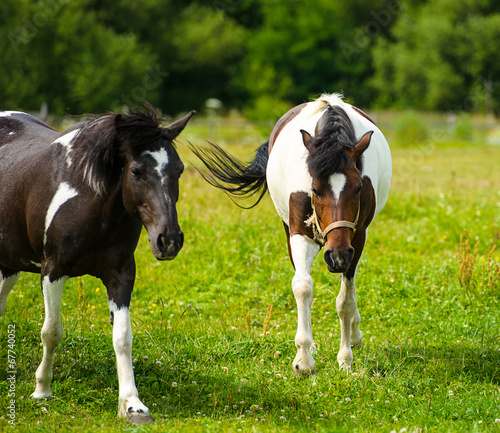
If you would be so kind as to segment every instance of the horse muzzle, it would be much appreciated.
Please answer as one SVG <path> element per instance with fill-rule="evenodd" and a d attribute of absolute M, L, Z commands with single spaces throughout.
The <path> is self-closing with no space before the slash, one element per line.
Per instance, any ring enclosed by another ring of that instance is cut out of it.
<path fill-rule="evenodd" d="M 184 236 L 181 230 L 173 234 L 161 233 L 155 236 L 150 236 L 149 240 L 152 251 L 154 255 L 157 260 L 171 260 L 175 258 L 181 249 L 183 245 Z"/>
<path fill-rule="evenodd" d="M 348 247 L 342 252 L 331 250 L 326 250 L 324 254 L 324 259 L 327 265 L 328 270 L 333 273 L 343 273 L 347 271 L 351 263 L 354 256 L 354 248 Z"/>

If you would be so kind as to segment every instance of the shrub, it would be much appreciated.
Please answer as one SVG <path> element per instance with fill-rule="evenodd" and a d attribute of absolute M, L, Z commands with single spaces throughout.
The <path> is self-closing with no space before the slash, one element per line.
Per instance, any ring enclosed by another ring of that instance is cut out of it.
<path fill-rule="evenodd" d="M 397 142 L 403 145 L 411 145 L 424 142 L 429 136 L 429 127 L 418 113 L 410 111 L 398 115 L 394 122 L 394 128 Z"/>

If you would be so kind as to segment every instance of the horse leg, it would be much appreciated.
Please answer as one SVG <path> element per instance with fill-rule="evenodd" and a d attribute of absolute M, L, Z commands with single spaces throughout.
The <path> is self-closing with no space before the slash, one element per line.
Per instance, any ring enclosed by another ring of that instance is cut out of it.
<path fill-rule="evenodd" d="M 2 316 L 5 309 L 6 304 L 8 295 L 13 287 L 16 283 L 21 273 L 9 272 L 0 270 L 0 317 Z"/>
<path fill-rule="evenodd" d="M 149 409 L 142 403 L 138 396 L 138 391 L 136 387 L 132 363 L 132 334 L 129 309 L 131 295 L 135 277 L 135 264 L 133 268 L 129 268 L 126 274 L 116 274 L 109 282 L 105 282 L 108 292 L 108 299 L 113 329 L 113 344 L 117 361 L 117 369 L 119 385 L 119 395 L 118 416 L 125 418 L 133 424 L 152 424 L 153 420 L 149 413 Z"/>
<path fill-rule="evenodd" d="M 340 291 L 336 301 L 337 312 L 340 320 L 340 325 L 341 335 L 340 348 L 337 357 L 340 369 L 346 368 L 347 369 L 351 368 L 353 357 L 351 346 L 355 346 L 361 344 L 362 338 L 362 334 L 359 329 L 360 315 L 357 306 L 355 287 L 355 277 L 349 278 L 344 274 L 342 274 Z"/>
<path fill-rule="evenodd" d="M 299 235 L 294 235 L 290 237 L 290 247 L 292 254 L 292 258 L 295 268 L 295 274 L 292 281 L 292 288 L 297 305 L 298 321 L 295 343 L 297 348 L 297 353 L 293 363 L 293 372 L 297 375 L 306 375 L 315 372 L 314 368 L 315 362 L 311 353 L 311 348 L 313 341 L 311 319 L 311 308 L 313 296 L 313 283 L 310 273 L 313 260 L 321 248 L 314 242 L 305 236 Z"/>
<path fill-rule="evenodd" d="M 64 277 L 52 281 L 49 275 L 42 276 L 42 288 L 44 300 L 45 312 L 45 318 L 41 333 L 41 337 L 43 345 L 43 356 L 42 361 L 36 372 L 36 388 L 34 392 L 31 396 L 33 398 L 44 398 L 52 395 L 50 384 L 53 375 L 52 371 L 55 349 L 61 340 L 63 333 L 63 327 L 60 318 L 60 311 L 64 284 L 68 278 Z"/>
<path fill-rule="evenodd" d="M 363 251 L 366 238 L 366 231 L 359 230 L 353 239 L 352 244 L 355 250 L 354 256 L 350 266 L 346 273 L 343 273 L 341 277 L 341 287 L 336 302 L 337 312 L 340 320 L 341 336 L 340 349 L 337 356 L 338 363 L 340 368 L 350 369 L 353 361 L 352 346 L 359 346 L 362 342 L 362 333 L 359 328 L 360 319 L 360 315 L 357 304 L 355 285 L 355 279 L 357 266 Z"/>
<path fill-rule="evenodd" d="M 357 347 L 361 346 L 362 342 L 362 332 L 359 327 L 359 324 L 361 320 L 361 317 L 356 303 L 356 306 L 353 318 L 351 322 L 351 347 Z M 352 281 L 354 298 L 356 302 L 355 278 L 353 276 Z"/>

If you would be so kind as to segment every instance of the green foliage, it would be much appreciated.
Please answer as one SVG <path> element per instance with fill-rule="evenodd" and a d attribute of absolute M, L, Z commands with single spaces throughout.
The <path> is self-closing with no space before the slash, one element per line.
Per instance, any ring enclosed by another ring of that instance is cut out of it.
<path fill-rule="evenodd" d="M 394 122 L 394 126 L 393 126 L 397 143 L 405 145 L 423 144 L 429 137 L 429 128 L 424 119 L 415 112 L 407 111 L 398 115 Z"/>
<path fill-rule="evenodd" d="M 474 130 L 472 121 L 471 116 L 466 113 L 461 113 L 458 117 L 455 126 L 454 131 L 455 135 L 458 139 L 465 140 L 469 140 L 472 138 Z"/>
<path fill-rule="evenodd" d="M 425 2 L 373 0 L 354 0 L 347 3 L 339 0 L 215 0 L 190 0 L 183 2 L 168 0 L 100 0 L 4 0 L 0 6 L 0 98 L 7 109 L 37 110 L 45 102 L 54 114 L 118 110 L 147 99 L 172 115 L 190 109 L 201 109 L 208 98 L 218 98 L 229 108 L 237 108 L 256 118 L 271 120 L 280 107 L 301 103 L 324 92 L 343 91 L 357 105 L 464 111 L 496 112 L 500 111 L 498 49 L 500 34 L 500 8 L 494 0 L 432 0 Z"/>
<path fill-rule="evenodd" d="M 403 12 L 392 29 L 390 38 L 380 37 L 373 51 L 375 70 L 373 84 L 378 90 L 380 95 L 379 102 L 385 105 L 397 104 L 406 107 L 460 111 L 464 110 L 499 109 L 498 91 L 493 88 L 492 77 L 497 77 L 500 73 L 499 64 L 492 64 L 492 59 L 498 55 L 498 48 L 493 41 L 499 38 L 500 11 L 497 4 L 492 1 L 478 2 L 471 0 L 434 0 L 429 2 L 404 2 Z M 484 98 L 485 91 L 488 95 L 488 104 Z M 495 97 L 495 102 L 489 100 Z"/>
<path fill-rule="evenodd" d="M 0 28 L 0 47 L 3 57 L 0 67 L 4 85 L 0 89 L 0 97 L 6 107 L 27 110 L 38 110 L 43 102 L 49 103 L 49 109 L 54 113 L 69 112 L 73 114 L 110 110 L 113 101 L 123 93 L 130 93 L 138 83 L 142 83 L 148 69 L 155 65 L 155 56 L 147 47 L 139 42 L 133 33 L 119 34 L 106 26 L 96 11 L 92 10 L 88 0 L 69 2 L 65 0 L 51 0 L 26 3 L 8 0 L 1 7 L 13 9 L 9 18 Z"/>

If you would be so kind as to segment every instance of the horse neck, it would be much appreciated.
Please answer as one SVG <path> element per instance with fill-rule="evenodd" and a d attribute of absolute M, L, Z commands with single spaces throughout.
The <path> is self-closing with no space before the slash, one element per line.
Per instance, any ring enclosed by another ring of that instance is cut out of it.
<path fill-rule="evenodd" d="M 108 191 L 99 198 L 101 202 L 101 218 L 104 220 L 119 221 L 124 217 L 129 215 L 126 210 L 123 202 L 122 191 L 122 179 L 121 175 L 117 182 L 112 185 L 110 185 Z"/>

